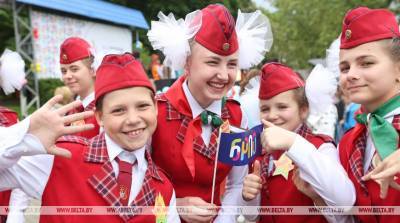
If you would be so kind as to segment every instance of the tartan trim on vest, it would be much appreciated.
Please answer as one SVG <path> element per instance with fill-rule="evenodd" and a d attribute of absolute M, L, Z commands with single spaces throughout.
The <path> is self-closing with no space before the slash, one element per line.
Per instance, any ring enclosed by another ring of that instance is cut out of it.
<path fill-rule="evenodd" d="M 363 167 L 365 155 L 367 136 L 367 129 L 365 125 L 362 125 L 363 129 L 362 133 L 358 136 L 354 143 L 355 148 L 350 156 L 349 161 L 351 171 L 353 174 L 357 182 L 366 193 L 368 192 L 365 182 L 361 179 L 364 174 L 364 170 Z M 393 126 L 399 133 L 400 129 L 400 115 L 396 115 L 393 117 L 392 124 Z M 371 162 L 369 167 L 368 168 L 368 172 L 372 170 L 373 170 L 372 162 Z"/>
<path fill-rule="evenodd" d="M 192 117 L 186 116 L 180 113 L 171 105 L 167 99 L 164 94 L 160 94 L 155 98 L 159 101 L 166 103 L 167 120 L 182 120 L 178 131 L 176 137 L 183 144 L 185 137 L 186 133 L 189 123 L 192 119 Z M 215 156 L 217 148 L 219 131 L 219 128 L 214 128 L 213 127 L 209 145 L 205 145 L 201 135 L 195 137 L 193 144 L 193 149 L 204 156 L 211 160 L 215 160 Z M 231 115 L 227 106 L 223 106 L 221 114 L 221 117 L 224 121 L 230 119 Z"/>
<path fill-rule="evenodd" d="M 283 151 L 278 150 L 270 154 L 266 154 L 262 157 L 261 164 L 261 174 L 262 184 L 265 188 L 267 184 L 266 183 L 269 176 L 270 178 L 270 172 L 268 171 L 269 167 L 270 160 L 278 160 L 280 156 L 285 152 Z M 300 127 L 296 132 L 298 134 L 304 138 L 306 139 L 314 135 L 310 127 L 303 123 Z M 271 172 L 274 172 L 275 168 L 275 166 L 274 165 Z"/>
<path fill-rule="evenodd" d="M 167 110 L 167 120 L 179 120 L 184 118 L 185 116 L 180 114 L 177 110 L 173 108 L 171 104 L 169 103 L 167 98 L 166 97 L 164 93 L 160 94 L 159 94 L 155 97 L 157 101 L 165 102 L 167 107 L 166 112 Z"/>
<path fill-rule="evenodd" d="M 74 135 L 66 135 L 59 137 L 56 142 L 57 143 L 66 143 L 64 142 L 71 143 L 77 143 L 83 145 L 88 145 L 89 143 L 87 139 L 83 137 Z"/>
<path fill-rule="evenodd" d="M 106 134 L 102 133 L 91 139 L 89 143 L 90 143 L 84 155 L 85 162 L 90 162 L 103 164 L 100 171 L 91 176 L 88 180 L 89 184 L 108 202 L 110 206 L 123 206 L 119 199 L 119 193 L 117 180 L 110 160 L 109 159 L 106 146 L 105 135 Z M 151 184 L 153 180 L 157 180 L 163 182 L 158 169 L 152 160 L 148 150 L 146 147 L 145 154 L 148 163 L 148 167 L 145 174 L 144 180 L 142 184 L 141 189 L 135 198 L 131 203 L 130 206 L 153 206 L 155 199 L 155 191 Z M 130 219 L 134 215 L 120 215 L 126 221 Z"/>
<path fill-rule="evenodd" d="M 85 159 L 86 162 L 101 163 L 103 163 L 109 160 L 109 159 L 106 147 L 105 135 L 106 134 L 103 132 L 89 140 L 89 146 L 84 155 Z"/>
<path fill-rule="evenodd" d="M 8 125 L 12 124 L 11 120 L 10 120 L 2 113 L 15 113 L 15 112 L 5 107 L 1 106 L 0 107 L 0 126 L 10 126 Z"/>
<path fill-rule="evenodd" d="M 105 136 L 105 132 L 103 132 L 97 136 L 92 138 L 93 139 L 87 140 L 86 138 L 72 135 L 67 137 L 76 138 L 78 138 L 85 141 L 86 145 L 89 145 L 88 149 L 85 151 L 84 155 L 84 159 L 86 162 L 99 163 L 104 163 L 110 160 L 107 151 Z M 151 155 L 148 148 L 149 144 L 146 144 L 145 157 L 147 161 L 148 165 L 147 171 L 151 174 L 148 176 L 150 176 L 160 181 L 163 181 L 159 173 L 159 171 L 157 167 L 154 163 L 151 157 Z"/>
<path fill-rule="evenodd" d="M 367 188 L 365 184 L 360 178 L 364 175 L 363 171 L 363 167 L 365 152 L 367 137 L 366 133 L 366 129 L 364 126 L 364 129 L 361 135 L 356 139 L 355 144 L 355 149 L 349 158 L 350 168 L 355 177 L 356 181 L 360 184 L 364 191 L 367 191 Z"/>

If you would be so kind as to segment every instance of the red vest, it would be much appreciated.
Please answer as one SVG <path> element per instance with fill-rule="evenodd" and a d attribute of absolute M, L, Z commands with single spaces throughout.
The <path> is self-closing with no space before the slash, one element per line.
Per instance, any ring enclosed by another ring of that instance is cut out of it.
<path fill-rule="evenodd" d="M 89 139 L 99 134 L 100 127 L 99 126 L 95 117 L 95 115 L 94 115 L 84 119 L 84 123 L 87 124 L 93 124 L 95 128 L 81 132 L 75 133 L 74 135 L 83 137 Z M 95 101 L 93 100 L 88 106 L 84 108 L 84 111 L 95 111 Z M 69 114 L 73 114 L 78 112 L 82 112 L 75 109 L 72 110 L 67 113 Z"/>
<path fill-rule="evenodd" d="M 289 171 L 288 180 L 286 180 L 282 175 L 272 176 L 268 176 L 266 180 L 261 191 L 261 206 L 314 206 L 313 200 L 298 190 L 291 179 L 292 179 L 293 171 Z M 323 215 L 260 215 L 260 222 L 271 223 L 306 223 L 323 223 L 327 222 Z M 317 148 L 318 148 L 324 143 L 334 142 L 330 137 L 323 135 L 318 135 L 308 134 L 304 137 L 310 142 Z M 274 160 L 278 159 L 282 153 L 280 150 L 276 152 L 272 153 Z"/>
<path fill-rule="evenodd" d="M 207 202 L 211 202 L 212 186 L 213 175 L 215 156 L 215 149 L 206 149 L 202 152 L 193 145 L 194 155 L 195 173 L 193 178 L 190 171 L 185 162 L 182 153 L 183 140 L 185 136 L 186 128 L 185 123 L 189 122 L 193 120 L 190 108 L 183 91 L 182 86 L 184 79 L 180 78 L 172 86 L 164 96 L 164 94 L 157 96 L 158 114 L 158 127 L 153 135 L 152 146 L 152 156 L 155 163 L 168 173 L 174 186 L 177 198 L 189 196 L 194 196 L 199 197 Z M 222 120 L 228 119 L 231 125 L 240 126 L 242 115 L 239 103 L 232 100 L 228 100 L 222 112 Z M 230 171 L 231 167 L 222 163 L 218 163 L 215 192 L 215 203 L 220 205 L 220 186 Z M 218 128 L 213 131 L 211 138 L 209 147 L 217 140 L 218 134 Z M 193 144 L 200 141 L 203 142 L 199 134 L 195 139 Z M 168 94 L 173 97 L 173 101 L 168 98 Z"/>
<path fill-rule="evenodd" d="M 7 127 L 17 123 L 18 121 L 18 114 L 15 112 L 5 107 L 1 106 L 0 107 L 0 126 L 2 126 Z M 6 190 L 8 191 L 4 191 L 0 192 L 0 206 L 8 206 L 11 194 L 11 190 Z M 1 215 L 0 218 L 0 223 L 6 222 L 6 217 L 5 215 Z"/>
<path fill-rule="evenodd" d="M 359 123 L 354 128 L 348 131 L 343 137 L 340 142 L 339 147 L 339 152 L 340 160 L 350 179 L 353 183 L 355 187 L 356 191 L 356 199 L 355 206 L 365 206 L 369 207 L 374 206 L 400 206 L 400 192 L 390 187 L 386 198 L 382 199 L 379 197 L 380 193 L 380 187 L 375 181 L 371 180 L 364 182 L 367 189 L 366 192 L 362 187 L 357 181 L 355 176 L 351 169 L 350 157 L 355 147 L 355 141 L 364 129 Z M 388 215 L 357 215 L 358 220 L 364 223 L 379 223 L 377 222 L 386 223 L 396 223 L 400 222 L 400 216 Z M 400 179 L 397 179 L 397 183 L 400 183 Z"/>
<path fill-rule="evenodd" d="M 119 199 L 119 191 L 116 178 L 109 160 L 105 144 L 104 134 L 101 134 L 88 142 L 84 138 L 73 136 L 63 137 L 58 141 L 57 146 L 68 149 L 72 154 L 72 158 L 68 159 L 60 157 L 55 157 L 53 167 L 42 197 L 42 206 L 121 206 Z M 161 194 L 167 208 L 173 193 L 173 189 L 172 185 L 168 179 L 153 163 L 148 152 L 146 150 L 146 156 L 148 163 L 148 167 L 141 190 L 130 206 L 154 206 L 156 196 Z M 120 216 L 116 215 L 43 215 L 39 218 L 41 223 L 65 222 L 75 223 L 79 222 L 83 223 L 92 222 L 98 223 L 135 222 L 156 222 L 155 215 L 124 215 Z"/>

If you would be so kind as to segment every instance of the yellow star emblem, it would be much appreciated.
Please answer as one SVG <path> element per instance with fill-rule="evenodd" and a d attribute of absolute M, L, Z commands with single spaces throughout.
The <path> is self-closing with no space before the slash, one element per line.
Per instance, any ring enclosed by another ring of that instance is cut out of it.
<path fill-rule="evenodd" d="M 274 160 L 275 170 L 273 173 L 273 176 L 280 175 L 282 175 L 286 180 L 288 179 L 288 175 L 291 170 L 294 169 L 294 166 L 291 159 L 284 153 L 285 154 L 282 154 L 278 160 Z"/>

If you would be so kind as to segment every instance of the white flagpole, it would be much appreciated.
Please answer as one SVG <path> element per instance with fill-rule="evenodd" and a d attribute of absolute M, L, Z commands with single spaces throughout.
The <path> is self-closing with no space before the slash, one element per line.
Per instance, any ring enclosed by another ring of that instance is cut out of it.
<path fill-rule="evenodd" d="M 211 204 L 214 204 L 214 195 L 215 187 L 216 175 L 218 160 L 219 147 L 221 134 L 222 130 L 221 131 L 221 126 L 223 126 L 223 123 L 219 128 L 219 132 L 217 144 L 217 148 L 216 153 L 214 167 L 213 175 L 212 190 L 211 200 Z"/>

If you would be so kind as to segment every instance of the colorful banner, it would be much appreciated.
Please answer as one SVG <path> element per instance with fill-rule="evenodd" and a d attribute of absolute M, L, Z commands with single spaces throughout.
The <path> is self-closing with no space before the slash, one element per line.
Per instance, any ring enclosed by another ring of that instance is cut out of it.
<path fill-rule="evenodd" d="M 240 133 L 221 133 L 220 140 L 218 158 L 219 161 L 232 166 L 237 166 L 246 165 L 252 162 L 255 158 L 261 154 L 262 147 L 260 140 L 260 135 L 263 129 L 263 125 L 258 125 L 247 131 Z"/>

